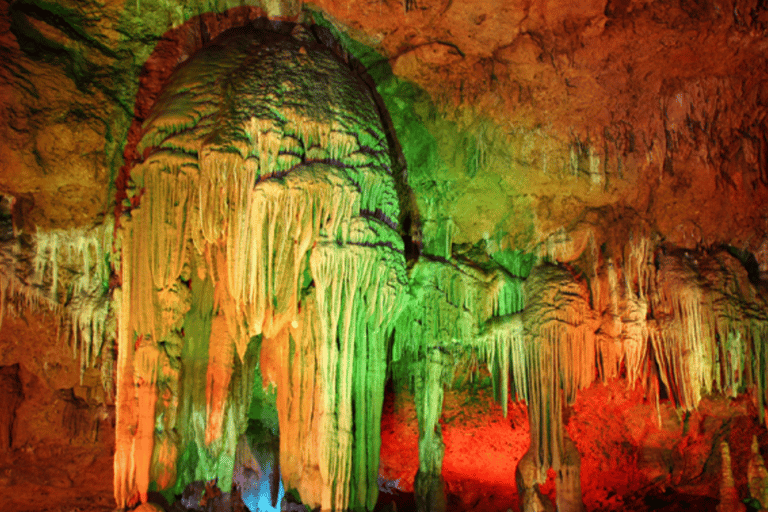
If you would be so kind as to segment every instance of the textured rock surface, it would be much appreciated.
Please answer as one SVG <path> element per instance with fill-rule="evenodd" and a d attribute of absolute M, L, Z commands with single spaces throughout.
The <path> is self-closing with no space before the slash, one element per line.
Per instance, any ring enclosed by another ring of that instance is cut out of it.
<path fill-rule="evenodd" d="M 759 419 L 765 413 L 765 272 L 768 272 L 767 10 L 761 1 L 649 2 L 643 0 L 600 0 L 574 4 L 563 0 L 501 1 L 490 0 L 319 1 L 301 15 L 299 2 L 264 2 L 245 8 L 239 2 L 71 2 L 26 0 L 0 3 L 0 192 L 4 238 L 16 228 L 20 253 L 1 252 L 0 291 L 9 301 L 0 334 L 0 366 L 19 365 L 11 458 L 35 468 L 34 448 L 46 446 L 39 460 L 48 463 L 57 452 L 52 445 L 110 446 L 113 421 L 108 350 L 101 358 L 79 339 L 85 332 L 102 331 L 108 308 L 80 301 L 81 275 L 91 275 L 70 262 L 44 263 L 39 280 L 8 277 L 40 267 L 32 247 L 48 247 L 44 260 L 55 256 L 54 228 L 87 228 L 137 206 L 143 193 L 129 179 L 129 170 L 153 156 L 144 150 L 189 141 L 162 139 L 174 129 L 146 134 L 158 100 L 174 113 L 188 112 L 165 97 L 171 72 L 230 27 L 242 27 L 267 13 L 326 26 L 365 69 L 389 114 L 404 233 L 435 259 L 423 262 L 411 274 L 416 295 L 433 297 L 425 318 L 442 320 L 426 327 L 430 342 L 449 350 L 456 339 L 476 338 L 494 347 L 479 352 L 491 358 L 491 378 L 484 385 L 514 412 L 514 393 L 523 394 L 521 360 L 501 355 L 528 325 L 528 339 L 547 337 L 550 349 L 576 336 L 587 349 L 562 357 L 579 373 L 549 387 L 565 388 L 563 426 L 581 453 L 582 490 L 587 508 L 649 510 L 673 501 L 665 490 L 677 489 L 677 501 L 704 508 L 718 499 L 722 440 L 729 441 L 735 502 L 747 498 L 748 442 L 756 433 L 759 447 L 767 445 Z M 517 503 L 506 494 L 513 486 L 497 489 L 494 500 L 487 496 L 498 475 L 481 481 L 456 446 L 473 446 L 461 436 L 484 436 L 473 420 L 455 420 L 457 409 L 498 423 L 498 413 L 458 406 L 447 395 L 443 411 L 430 411 L 429 422 L 441 425 L 447 506 L 459 510 L 505 509 Z M 546 326 L 506 317 L 521 312 L 525 300 L 498 307 L 499 274 L 527 278 L 499 261 L 505 250 L 522 252 L 556 267 L 566 278 L 526 300 L 563 332 L 551 337 Z M 310 351 L 285 336 L 262 356 L 265 381 L 286 379 L 273 369 L 279 358 Z M 398 489 L 412 490 L 416 467 L 382 449 L 384 477 L 408 475 Z M 86 484 L 78 480 L 76 464 L 33 483 L 51 490 Z M 67 342 L 54 338 L 52 332 L 77 330 L 75 345 L 86 362 L 74 360 Z M 87 314 L 65 316 L 74 326 L 44 313 L 50 302 Z M 33 475 L 0 472 L 0 484 L 20 496 L 18 482 Z M 101 274 L 90 290 L 106 295 L 120 283 Z M 301 407 L 287 395 L 272 397 L 300 417 Z M 582 311 L 560 317 L 550 308 L 584 304 Z M 308 386 L 309 380 L 297 368 L 288 380 Z M 459 396 L 472 396 L 473 385 L 459 385 Z M 526 429 L 512 428 L 513 438 L 529 439 Z M 165 312 L 179 317 L 181 309 L 168 303 Z M 455 294 L 454 282 L 476 291 Z M 189 121 L 170 116 L 165 127 Z M 152 476 L 171 480 L 171 469 Z M 617 384 L 624 377 L 635 391 Z M 415 444 L 402 449 L 415 457 Z"/>

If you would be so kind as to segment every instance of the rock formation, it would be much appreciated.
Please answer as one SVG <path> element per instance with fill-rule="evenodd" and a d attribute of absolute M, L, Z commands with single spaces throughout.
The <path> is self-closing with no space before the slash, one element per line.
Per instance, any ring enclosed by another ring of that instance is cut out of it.
<path fill-rule="evenodd" d="M 752 0 L 700 3 L 601 0 L 575 6 L 560 0 L 503 3 L 437 0 L 358 2 L 280 0 L 100 3 L 18 0 L 0 6 L 0 178 L 0 399 L 0 484 L 16 509 L 41 508 L 42 490 L 54 487 L 68 501 L 84 486 L 126 508 L 178 501 L 196 485 L 222 493 L 269 488 L 271 506 L 280 498 L 328 510 L 373 510 L 386 505 L 423 510 L 561 510 L 642 510 L 675 495 L 693 507 L 743 511 L 746 496 L 766 508 L 766 473 L 760 453 L 768 398 L 768 221 L 768 152 L 765 56 L 768 9 Z M 101 468 L 114 448 L 111 483 L 60 461 L 82 459 L 81 448 Z M 399 482 L 383 496 L 380 481 Z"/>

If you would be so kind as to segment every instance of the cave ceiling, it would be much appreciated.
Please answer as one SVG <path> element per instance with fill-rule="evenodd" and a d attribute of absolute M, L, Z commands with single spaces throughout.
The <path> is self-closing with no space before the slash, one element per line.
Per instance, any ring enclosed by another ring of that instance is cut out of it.
<path fill-rule="evenodd" d="M 44 228 L 82 226 L 97 222 L 113 210 L 116 181 L 133 124 L 142 121 L 169 71 L 217 33 L 270 12 L 292 19 L 322 19 L 367 68 L 392 113 L 395 135 L 400 138 L 420 221 L 432 216 L 451 220 L 453 243 L 474 244 L 482 240 L 537 252 L 552 238 L 567 236 L 577 245 L 588 231 L 600 244 L 642 227 L 681 247 L 729 244 L 758 255 L 763 253 L 768 150 L 763 128 L 768 92 L 764 73 L 767 15 L 758 2 L 558 2 L 386 2 L 319 2 L 302 6 L 285 1 L 228 10 L 226 3 L 114 2 L 34 2 L 25 0 L 2 3 L 2 62 L 0 190 L 16 198 L 17 223 Z"/>

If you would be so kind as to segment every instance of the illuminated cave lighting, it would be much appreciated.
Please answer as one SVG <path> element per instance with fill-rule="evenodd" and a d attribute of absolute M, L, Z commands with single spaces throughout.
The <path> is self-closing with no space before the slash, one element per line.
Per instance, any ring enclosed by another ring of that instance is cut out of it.
<path fill-rule="evenodd" d="M 242 490 L 242 499 L 247 508 L 252 512 L 279 512 L 281 509 L 281 504 L 284 494 L 284 489 L 282 479 L 279 480 L 279 486 L 278 497 L 276 506 L 272 506 L 271 500 L 269 476 L 271 472 L 271 465 L 264 465 L 266 470 L 261 472 L 260 478 L 254 482 L 252 486 L 245 486 Z"/>

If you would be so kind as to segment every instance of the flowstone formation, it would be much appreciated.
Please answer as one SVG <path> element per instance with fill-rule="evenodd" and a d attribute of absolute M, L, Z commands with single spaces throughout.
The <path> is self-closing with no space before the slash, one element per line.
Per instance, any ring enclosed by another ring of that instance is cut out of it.
<path fill-rule="evenodd" d="M 649 235 L 631 235 L 621 244 L 597 244 L 592 237 L 577 249 L 550 244 L 540 258 L 510 249 L 489 253 L 476 249 L 472 255 L 454 253 L 448 260 L 424 254 L 410 270 L 410 294 L 396 326 L 393 363 L 395 378 L 412 385 L 419 422 L 419 468 L 414 484 L 416 495 L 429 501 L 419 510 L 443 510 L 441 467 L 444 451 L 440 424 L 444 387 L 451 384 L 458 368 L 476 369 L 479 362 L 487 365 L 497 396 L 506 414 L 508 395 L 527 404 L 531 443 L 517 470 L 519 491 L 525 510 L 546 510 L 548 501 L 537 490 L 545 483 L 550 468 L 555 470 L 556 505 L 559 511 L 584 511 L 580 477 L 581 457 L 578 444 L 567 435 L 567 415 L 582 390 L 601 380 L 606 383 L 621 377 L 628 388 L 641 387 L 647 400 L 655 404 L 660 423 L 660 399 L 670 399 L 682 415 L 696 409 L 704 396 L 751 394 L 761 416 L 765 411 L 766 333 L 765 297 L 762 284 L 733 250 L 715 248 L 692 251 L 670 246 Z"/>
<path fill-rule="evenodd" d="M 222 490 L 230 487 L 237 443 L 252 421 L 264 420 L 252 411 L 278 408 L 281 471 L 285 488 L 296 490 L 304 503 L 329 509 L 374 508 L 377 496 L 380 415 L 386 369 L 387 341 L 406 278 L 402 240 L 397 231 L 399 211 L 387 140 L 373 96 L 345 62 L 302 25 L 276 24 L 271 29 L 241 28 L 226 33 L 199 51 L 174 73 L 145 123 L 138 149 L 141 159 L 132 163 L 125 207 L 119 221 L 121 289 L 118 294 L 117 445 L 115 459 L 115 498 L 119 507 L 146 500 L 150 484 L 181 489 L 188 481 L 217 479 Z M 277 398 L 263 391 L 276 384 Z"/>
<path fill-rule="evenodd" d="M 149 499 L 155 489 L 197 507 L 205 489 L 242 494 L 266 488 L 273 506 L 282 492 L 325 510 L 373 509 L 381 482 L 386 492 L 412 491 L 419 511 L 465 510 L 506 510 L 521 502 L 524 510 L 632 510 L 622 501 L 665 494 L 671 501 L 688 492 L 721 502 L 721 510 L 743 510 L 748 488 L 752 509 L 768 508 L 764 419 L 768 390 L 768 292 L 766 82 L 761 74 L 768 14 L 761 2 L 598 2 L 579 7 L 562 2 L 368 2 L 265 2 L 144 0 L 128 4 L 19 0 L 0 8 L 0 46 L 12 57 L 0 66 L 0 132 L 0 261 L 0 317 L 7 316 L 0 355 L 0 401 L 11 405 L 0 416 L 0 450 L 30 453 L 44 430 L 71 444 L 70 432 L 107 426 L 106 449 L 117 403 L 114 497 L 121 508 Z M 381 400 L 409 402 L 411 390 L 416 411 L 401 422 L 417 439 L 380 446 Z M 13 478 L 28 496 L 28 481 L 0 459 L 0 487 Z M 490 480 L 512 495 L 516 461 L 519 492 L 502 505 Z M 493 419 L 500 425 L 484 446 L 474 434 Z M 119 203 L 114 231 L 108 202 L 113 182 Z M 379 467 L 379 454 L 400 459 L 400 468 Z M 308 21 L 306 26 L 266 20 L 269 15 Z M 451 451 L 473 462 L 451 467 Z M 393 394 L 383 397 L 384 383 L 391 375 Z M 405 233 L 417 243 L 404 252 Z"/>

